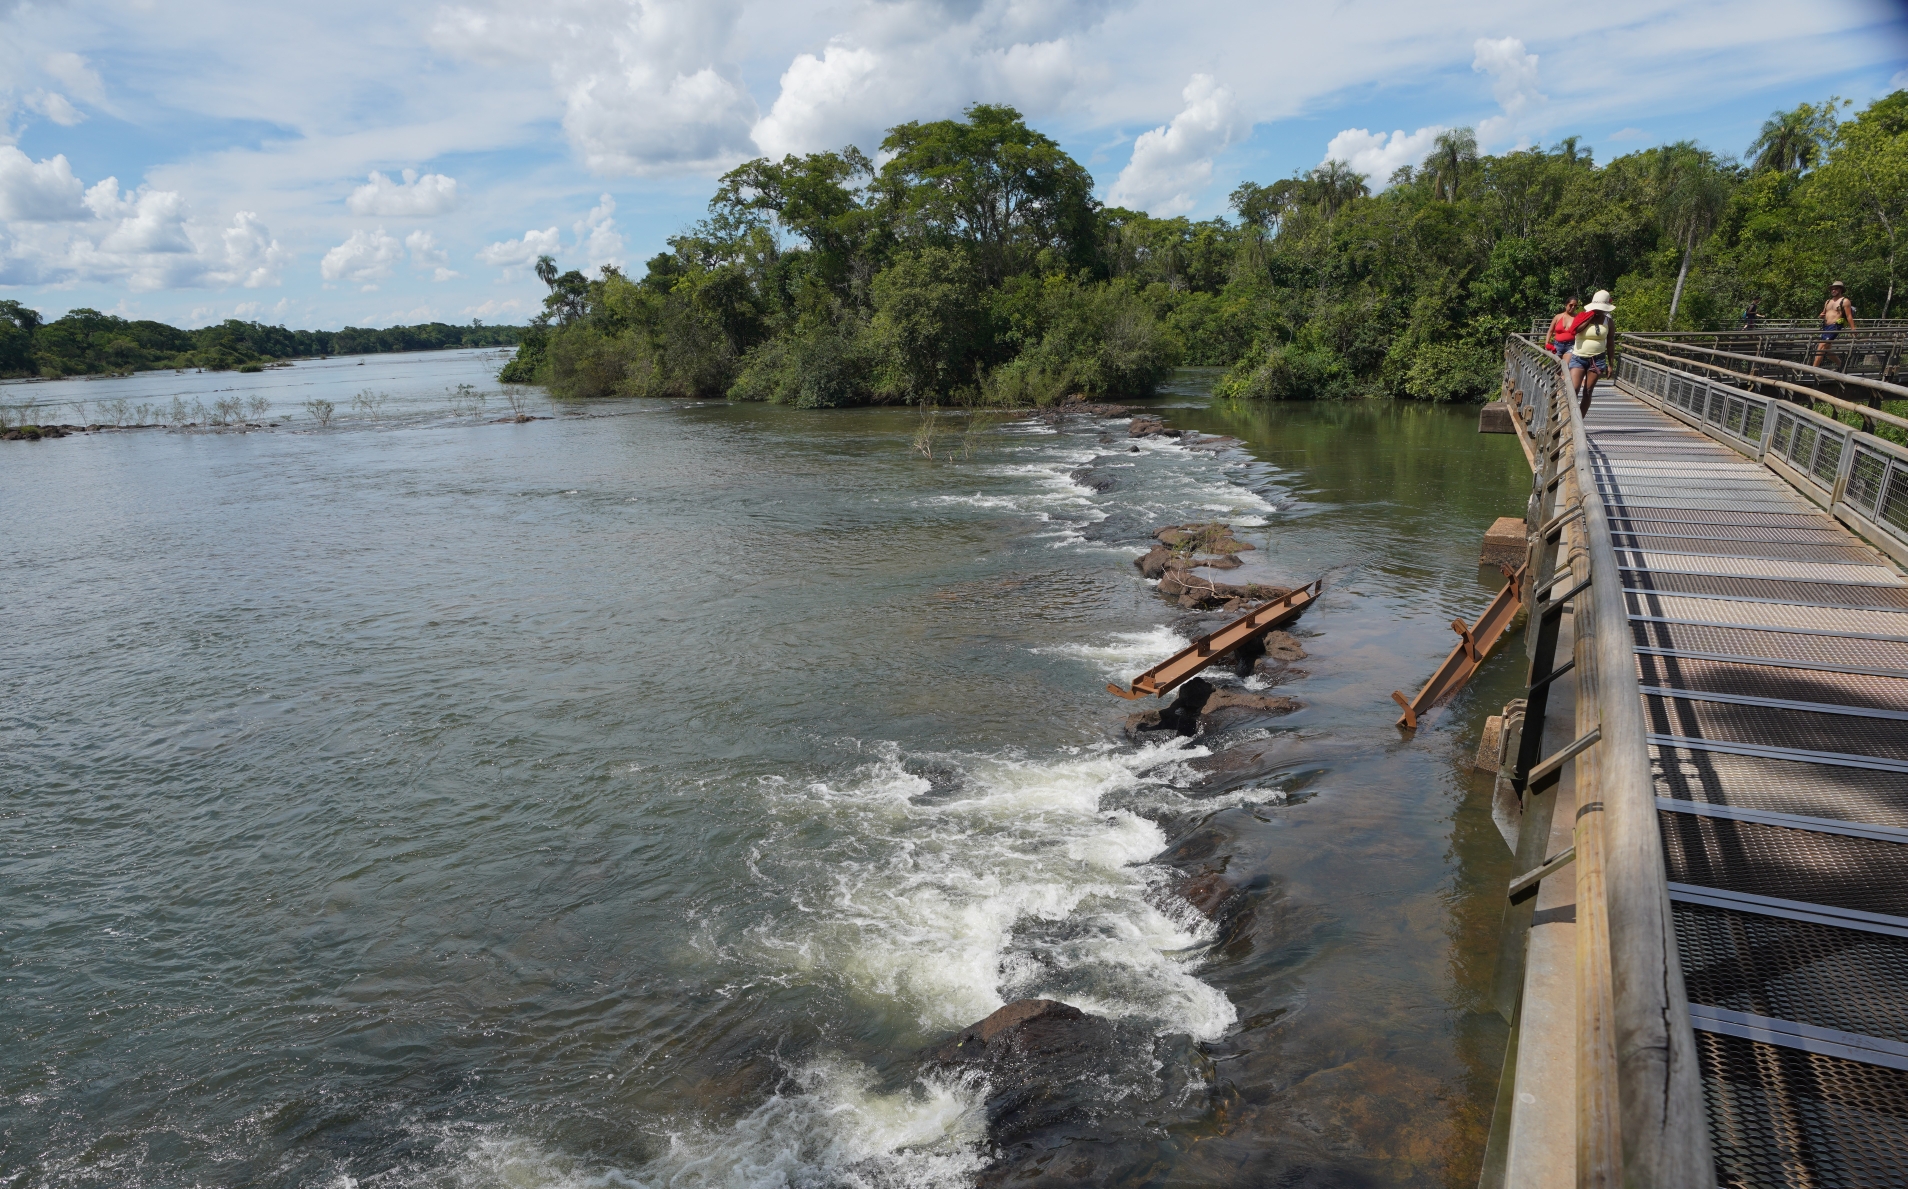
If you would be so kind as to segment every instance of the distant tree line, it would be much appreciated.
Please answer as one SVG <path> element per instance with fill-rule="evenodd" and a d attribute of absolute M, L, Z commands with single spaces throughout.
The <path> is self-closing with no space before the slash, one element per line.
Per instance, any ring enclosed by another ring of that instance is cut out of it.
<path fill-rule="evenodd" d="M 1495 156 L 1481 154 L 1469 129 L 1443 134 L 1424 162 L 1398 170 L 1380 194 L 1341 161 L 1271 184 L 1244 183 L 1231 195 L 1232 218 L 1161 218 L 1097 203 L 1087 171 L 1008 106 L 974 105 L 962 119 L 899 125 L 881 143 L 881 167 L 858 149 L 751 161 L 722 177 L 705 217 L 635 276 L 610 267 L 594 278 L 538 263 L 550 295 L 502 378 L 548 385 L 556 396 L 673 395 L 776 401 L 811 407 L 887 402 L 1021 404 L 1146 394 L 1178 363 L 1226 367 L 1221 392 L 1260 398 L 1394 396 L 1437 401 L 1478 399 L 1496 387 L 1504 336 L 1601 287 L 1616 292 L 1620 328 L 1723 328 L 1754 297 L 1768 316 L 1811 316 L 1830 279 L 1845 279 L 1860 315 L 1885 316 L 1899 306 L 1897 240 L 1908 195 L 1908 92 L 1895 92 L 1849 120 L 1836 100 L 1776 115 L 1741 164 L 1684 141 L 1597 163 L 1577 139 Z"/>
<path fill-rule="evenodd" d="M 524 327 L 430 323 L 379 329 L 349 327 L 336 331 L 296 330 L 230 319 L 216 325 L 187 331 L 151 320 L 128 320 L 84 307 L 49 322 L 17 301 L 0 300 L 0 377 L 124 374 L 159 368 L 198 368 L 228 370 L 293 358 L 516 345 Z"/>

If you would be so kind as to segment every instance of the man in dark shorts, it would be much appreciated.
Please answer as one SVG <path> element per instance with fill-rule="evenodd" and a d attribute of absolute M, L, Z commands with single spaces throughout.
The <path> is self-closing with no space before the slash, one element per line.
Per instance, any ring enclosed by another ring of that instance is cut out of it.
<path fill-rule="evenodd" d="M 1845 284 L 1837 279 L 1830 284 L 1830 294 L 1821 311 L 1822 327 L 1812 366 L 1821 367 L 1829 346 L 1844 330 L 1853 331 L 1855 327 L 1853 306 L 1845 296 Z"/>

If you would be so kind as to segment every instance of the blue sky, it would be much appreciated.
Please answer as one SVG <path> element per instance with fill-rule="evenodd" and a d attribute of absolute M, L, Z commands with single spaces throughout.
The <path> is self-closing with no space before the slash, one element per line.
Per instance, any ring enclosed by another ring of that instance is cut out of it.
<path fill-rule="evenodd" d="M 0 294 L 55 315 L 79 305 L 193 326 L 235 316 L 310 328 L 441 320 L 524 321 L 542 294 L 526 265 L 542 250 L 577 268 L 639 263 L 701 214 L 716 174 L 749 157 L 876 143 L 894 122 L 950 116 L 972 101 L 1011 102 L 1091 168 L 1103 199 L 1164 214 L 1218 215 L 1239 179 L 1270 181 L 1340 155 L 1381 181 L 1398 164 L 1419 159 L 1438 129 L 1471 125 L 1489 151 L 1579 135 L 1600 159 L 1687 137 L 1739 154 L 1771 111 L 1837 94 L 1862 103 L 1908 83 L 1908 30 L 1902 5 L 1874 0 L 1593 5 L 1564 8 L 1482 0 L 1462 7 L 1378 0 L 1248 5 L 1230 0 L 484 0 L 406 6 L 338 0 L 319 7 L 199 0 L 70 3 L 0 0 Z"/>

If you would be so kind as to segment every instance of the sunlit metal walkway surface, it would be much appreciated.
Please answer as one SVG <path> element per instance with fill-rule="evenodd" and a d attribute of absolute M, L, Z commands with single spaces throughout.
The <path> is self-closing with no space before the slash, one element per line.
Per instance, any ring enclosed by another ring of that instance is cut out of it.
<path fill-rule="evenodd" d="M 1630 397 L 1604 391 L 1586 421 L 1595 491 L 1608 519 L 1637 657 L 1673 925 L 1696 1040 L 1719 1183 L 1752 1185 L 1908 1185 L 1908 585 L 1893 565 L 1762 465 Z"/>

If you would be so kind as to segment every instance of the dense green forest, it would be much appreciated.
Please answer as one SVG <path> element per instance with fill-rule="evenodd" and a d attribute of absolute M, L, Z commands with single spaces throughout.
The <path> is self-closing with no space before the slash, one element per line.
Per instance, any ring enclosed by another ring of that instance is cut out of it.
<path fill-rule="evenodd" d="M 550 294 L 503 379 L 547 384 L 557 396 L 694 395 L 824 406 L 885 402 L 1015 404 L 1148 393 L 1175 364 L 1229 367 L 1221 392 L 1264 398 L 1396 396 L 1438 401 L 1479 399 L 1496 385 L 1504 336 L 1601 287 L 1617 293 L 1619 327 L 1651 329 L 1731 326 L 1752 296 L 1768 316 L 1813 316 L 1831 279 L 1845 279 L 1860 317 L 1887 316 L 1896 304 L 1896 236 L 1908 202 L 1908 92 L 1896 92 L 1851 118 L 1838 100 L 1775 114 L 1740 163 L 1685 141 L 1596 163 L 1577 140 L 1494 156 L 1481 154 L 1468 129 L 1445 134 L 1423 164 L 1398 170 L 1379 194 L 1339 161 L 1269 185 L 1243 183 L 1232 195 L 1232 218 L 1164 219 L 1096 203 L 1090 174 L 1010 107 L 975 105 L 962 120 L 898 125 L 881 144 L 881 167 L 857 149 L 750 162 L 723 176 L 705 218 L 649 261 L 641 278 L 608 267 L 596 278 L 538 263 Z"/>
<path fill-rule="evenodd" d="M 513 345 L 525 331 L 523 327 L 432 323 L 376 329 L 348 327 L 338 331 L 289 330 L 284 327 L 232 320 L 192 331 L 149 320 L 131 321 L 82 307 L 50 322 L 16 301 L 0 300 L 0 377 L 117 374 L 160 368 L 236 369 L 288 358 Z"/>

